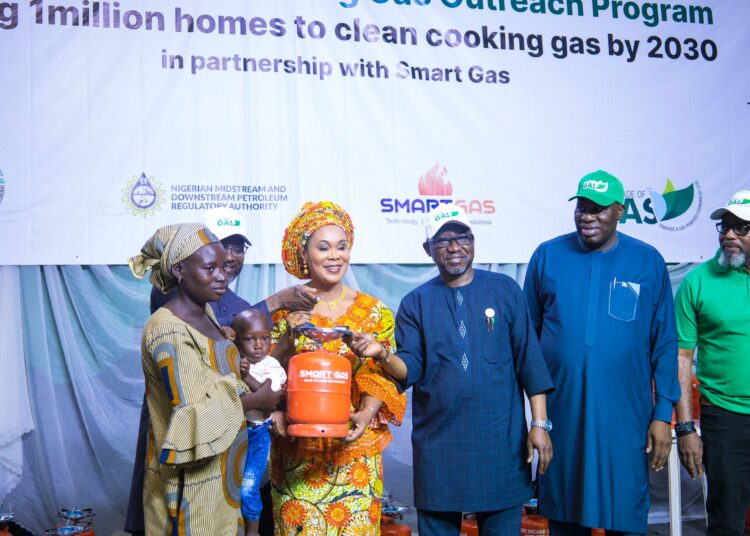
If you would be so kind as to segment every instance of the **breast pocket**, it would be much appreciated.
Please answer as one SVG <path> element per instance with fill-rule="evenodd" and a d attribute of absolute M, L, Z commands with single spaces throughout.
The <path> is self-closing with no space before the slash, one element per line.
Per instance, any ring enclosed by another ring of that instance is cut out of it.
<path fill-rule="evenodd" d="M 512 360 L 511 341 L 509 335 L 511 327 L 501 320 L 489 328 L 482 336 L 482 356 L 484 360 L 494 365 L 500 363 L 506 364 Z"/>
<path fill-rule="evenodd" d="M 609 315 L 618 320 L 627 322 L 635 320 L 640 292 L 640 285 L 637 283 L 613 280 L 609 285 L 609 300 L 608 311 Z"/>

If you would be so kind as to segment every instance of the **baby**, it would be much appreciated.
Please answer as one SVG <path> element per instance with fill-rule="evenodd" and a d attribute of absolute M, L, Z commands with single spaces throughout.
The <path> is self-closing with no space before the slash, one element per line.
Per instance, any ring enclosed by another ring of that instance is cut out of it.
<path fill-rule="evenodd" d="M 286 381 L 286 374 L 283 368 L 275 358 L 267 355 L 271 345 L 270 325 L 266 315 L 254 309 L 248 309 L 238 314 L 233 320 L 232 327 L 236 334 L 235 342 L 240 352 L 240 369 L 243 375 L 243 379 L 253 391 L 257 390 L 264 381 L 271 379 L 271 389 L 278 391 Z M 261 481 L 265 471 L 270 449 L 270 436 L 269 429 L 271 425 L 270 414 L 258 409 L 246 411 L 248 438 L 247 456 L 241 491 L 241 508 L 246 527 L 246 536 L 257 536 L 262 505 L 260 495 Z"/>

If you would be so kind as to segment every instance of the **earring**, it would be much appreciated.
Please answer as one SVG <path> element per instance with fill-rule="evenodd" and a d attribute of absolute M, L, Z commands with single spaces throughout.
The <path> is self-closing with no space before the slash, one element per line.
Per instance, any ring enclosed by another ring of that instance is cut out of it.
<path fill-rule="evenodd" d="M 306 264 L 303 260 L 302 269 L 303 276 L 308 274 L 308 269 Z"/>

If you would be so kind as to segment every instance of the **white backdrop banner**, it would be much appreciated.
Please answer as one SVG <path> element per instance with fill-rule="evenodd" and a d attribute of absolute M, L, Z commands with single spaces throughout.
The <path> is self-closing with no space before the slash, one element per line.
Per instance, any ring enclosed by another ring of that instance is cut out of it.
<path fill-rule="evenodd" d="M 282 229 L 306 200 L 332 199 L 348 208 L 358 229 L 353 263 L 408 263 L 429 261 L 422 250 L 424 212 L 450 199 L 467 207 L 477 239 L 477 262 L 526 262 L 539 242 L 573 229 L 573 204 L 568 201 L 582 175 L 600 168 L 619 176 L 626 186 L 626 210 L 620 229 L 657 246 L 668 261 L 699 261 L 711 256 L 718 244 L 708 214 L 741 187 L 750 187 L 750 72 L 746 63 L 750 44 L 750 1 L 698 0 L 696 4 L 616 0 L 224 0 L 209 2 L 190 0 L 30 0 L 0 4 L 0 264 L 119 264 L 136 253 L 154 228 L 169 223 L 200 220 L 207 209 L 228 205 L 246 215 L 253 244 L 246 262 L 279 262 Z"/>

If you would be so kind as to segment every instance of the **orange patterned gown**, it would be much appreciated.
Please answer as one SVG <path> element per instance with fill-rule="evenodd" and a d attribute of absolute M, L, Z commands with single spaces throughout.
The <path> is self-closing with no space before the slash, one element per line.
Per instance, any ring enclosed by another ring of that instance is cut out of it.
<path fill-rule="evenodd" d="M 392 439 L 387 423 L 400 425 L 406 406 L 406 399 L 372 359 L 358 358 L 340 339 L 324 344 L 326 350 L 343 356 L 350 360 L 353 372 L 351 410 L 359 408 L 361 396 L 366 393 L 385 402 L 379 412 L 359 439 L 353 443 L 346 443 L 337 438 L 274 438 L 272 452 L 272 477 L 275 526 L 277 535 L 311 535 L 318 536 L 341 535 L 380 535 L 380 517 L 383 486 L 382 452 Z M 352 330 L 378 334 L 378 338 L 383 344 L 395 347 L 393 314 L 383 303 L 366 294 L 357 293 L 354 301 L 345 314 L 334 320 L 313 313 L 311 322 L 319 327 L 347 326 Z M 295 340 L 296 353 L 315 350 L 315 345 L 303 335 Z M 285 334 L 287 327 L 285 310 L 274 316 L 276 334 Z"/>

